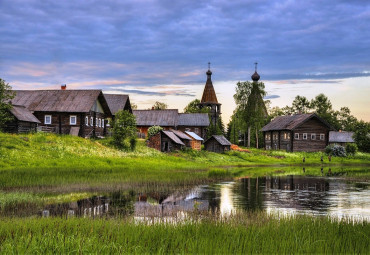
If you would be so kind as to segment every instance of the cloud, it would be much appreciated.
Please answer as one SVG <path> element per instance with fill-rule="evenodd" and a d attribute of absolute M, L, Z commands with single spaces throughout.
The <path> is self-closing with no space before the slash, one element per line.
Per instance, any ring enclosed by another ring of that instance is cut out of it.
<path fill-rule="evenodd" d="M 264 97 L 265 100 L 272 99 L 280 98 L 280 96 L 278 95 L 269 95 Z"/>

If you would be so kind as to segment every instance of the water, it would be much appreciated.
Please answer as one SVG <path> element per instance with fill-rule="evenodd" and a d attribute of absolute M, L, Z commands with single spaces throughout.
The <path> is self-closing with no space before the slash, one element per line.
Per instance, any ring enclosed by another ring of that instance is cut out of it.
<path fill-rule="evenodd" d="M 340 178 L 328 177 L 291 176 L 285 176 L 250 178 L 242 178 L 234 181 L 208 185 L 197 186 L 189 190 L 183 190 L 170 194 L 158 191 L 142 194 L 138 194 L 133 191 L 124 193 L 116 192 L 68 203 L 49 205 L 39 210 L 26 213 L 30 215 L 38 215 L 42 217 L 56 216 L 71 217 L 114 217 L 124 215 L 132 215 L 138 220 L 149 217 L 156 218 L 181 218 L 192 212 L 210 212 L 219 214 L 223 216 L 239 211 L 261 210 L 270 213 L 285 215 L 306 214 L 316 216 L 326 215 L 338 218 L 350 218 L 357 221 L 361 220 L 370 221 L 370 196 L 369 183 L 365 181 L 353 181 Z"/>

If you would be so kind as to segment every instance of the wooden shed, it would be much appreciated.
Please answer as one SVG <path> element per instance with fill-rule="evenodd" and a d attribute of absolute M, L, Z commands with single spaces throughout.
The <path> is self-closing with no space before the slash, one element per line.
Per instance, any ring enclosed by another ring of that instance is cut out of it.
<path fill-rule="evenodd" d="M 173 132 L 169 131 L 162 130 L 155 135 L 149 138 L 147 142 L 147 146 L 158 150 L 162 152 L 171 152 L 177 150 L 181 150 L 185 145 Z"/>
<path fill-rule="evenodd" d="M 190 145 L 193 150 L 197 150 L 200 151 L 201 149 L 201 145 L 204 140 L 199 136 L 195 133 L 190 131 L 185 131 L 186 134 L 192 139 L 190 143 Z"/>
<path fill-rule="evenodd" d="M 170 129 L 170 131 L 174 133 L 185 145 L 185 146 L 190 148 L 191 146 L 192 137 L 191 139 L 189 136 L 182 132 L 178 130 L 176 130 Z"/>
<path fill-rule="evenodd" d="M 21 133 L 36 132 L 37 130 L 37 126 L 40 122 L 26 107 L 18 105 L 12 105 L 10 112 L 13 116 L 13 120 L 7 123 L 6 124 L 5 130 L 6 132 L 15 133 Z"/>
<path fill-rule="evenodd" d="M 353 138 L 354 132 L 339 131 L 339 132 L 334 131 L 330 131 L 329 134 L 329 144 L 334 144 L 344 146 L 349 143 L 353 143 L 355 142 Z"/>
<path fill-rule="evenodd" d="M 231 143 L 222 135 L 214 135 L 208 139 L 204 144 L 205 148 L 205 150 L 220 153 L 231 150 L 230 149 Z"/>
<path fill-rule="evenodd" d="M 274 119 L 268 124 L 263 127 L 262 130 L 264 134 L 265 142 L 265 149 L 293 151 L 306 151 L 308 152 L 323 151 L 328 144 L 329 131 L 333 128 L 324 120 L 314 113 L 302 114 L 279 116 Z"/>

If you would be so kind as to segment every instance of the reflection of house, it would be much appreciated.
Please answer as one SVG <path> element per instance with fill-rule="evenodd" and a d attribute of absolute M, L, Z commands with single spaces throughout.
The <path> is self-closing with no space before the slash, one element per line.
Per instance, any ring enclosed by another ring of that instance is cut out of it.
<path fill-rule="evenodd" d="M 21 133 L 36 132 L 37 130 L 37 126 L 40 122 L 26 107 L 17 105 L 13 105 L 11 110 L 10 111 L 10 112 L 13 116 L 13 120 L 7 123 L 5 129 L 6 132 L 15 133 Z"/>
<path fill-rule="evenodd" d="M 206 134 L 206 130 L 209 125 L 209 119 L 208 114 L 204 113 L 189 113 L 191 114 L 178 113 L 178 109 L 167 109 L 165 110 L 133 110 L 133 114 L 135 115 L 136 119 L 138 132 L 143 136 L 147 136 L 148 129 L 152 126 L 161 126 L 165 130 L 173 129 L 177 130 L 186 131 L 193 131 L 203 138 Z"/>
<path fill-rule="evenodd" d="M 170 131 L 162 130 L 155 135 L 149 138 L 147 142 L 148 147 L 156 149 L 163 152 L 169 152 L 177 150 L 181 150 L 185 145 L 174 133 Z"/>
<path fill-rule="evenodd" d="M 13 105 L 19 105 L 23 106 L 35 116 L 41 123 L 38 128 L 43 131 L 53 132 L 61 134 L 68 134 L 77 135 L 82 137 L 97 136 L 102 136 L 105 134 L 106 118 L 111 117 L 111 113 L 106 100 L 101 90 L 66 90 L 64 85 L 61 90 L 25 90 L 15 91 L 16 95 L 12 102 Z"/>
<path fill-rule="evenodd" d="M 348 143 L 353 143 L 355 142 L 353 138 L 353 136 L 354 132 L 350 132 L 340 131 L 338 132 L 334 131 L 330 131 L 329 134 L 329 144 L 335 144 L 339 145 L 344 146 Z"/>
<path fill-rule="evenodd" d="M 231 150 L 230 149 L 231 144 L 224 136 L 220 135 L 214 135 L 208 139 L 204 144 L 205 148 L 205 150 L 220 153 Z"/>
<path fill-rule="evenodd" d="M 195 133 L 194 132 L 186 131 L 184 132 L 190 137 L 191 137 L 192 140 L 190 142 L 190 147 L 195 150 L 199 150 L 200 152 L 201 148 L 201 145 L 204 140 Z"/>
<path fill-rule="evenodd" d="M 268 124 L 263 127 L 262 130 L 264 134 L 265 142 L 265 149 L 283 150 L 290 151 L 320 151 L 324 150 L 328 143 L 329 130 L 331 129 L 328 123 L 314 113 L 309 114 L 299 114 L 295 115 L 279 116 L 274 119 Z"/>

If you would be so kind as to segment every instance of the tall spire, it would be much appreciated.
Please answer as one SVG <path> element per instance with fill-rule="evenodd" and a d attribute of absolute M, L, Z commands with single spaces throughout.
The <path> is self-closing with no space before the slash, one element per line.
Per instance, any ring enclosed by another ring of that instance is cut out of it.
<path fill-rule="evenodd" d="M 207 78 L 203 94 L 201 101 L 201 103 L 218 103 L 216 95 L 211 78 L 212 72 L 210 69 L 210 62 L 208 62 L 208 71 L 206 72 Z"/>
<path fill-rule="evenodd" d="M 260 78 L 260 76 L 257 72 L 257 67 L 258 63 L 256 61 L 255 63 L 255 71 L 253 75 L 251 77 L 254 82 L 257 82 Z"/>
<path fill-rule="evenodd" d="M 207 76 L 207 81 L 210 80 L 211 80 L 212 71 L 210 69 L 210 64 L 212 63 L 208 62 L 208 71 L 206 72 Z"/>

